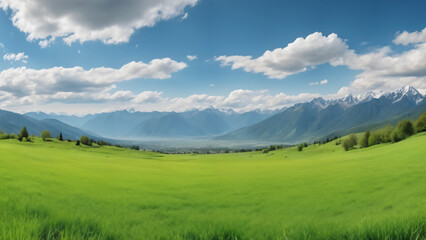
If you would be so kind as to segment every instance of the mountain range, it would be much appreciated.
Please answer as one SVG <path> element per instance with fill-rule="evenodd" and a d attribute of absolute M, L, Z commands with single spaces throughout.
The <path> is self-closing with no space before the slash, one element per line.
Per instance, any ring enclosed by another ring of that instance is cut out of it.
<path fill-rule="evenodd" d="M 216 139 L 225 140 L 258 140 L 276 142 L 292 143 L 303 141 L 312 141 L 326 136 L 341 135 L 348 133 L 354 130 L 362 131 L 394 122 L 406 117 L 416 117 L 426 110 L 426 102 L 425 97 L 412 87 L 408 86 L 394 92 L 384 93 L 370 93 L 358 96 L 349 95 L 345 98 L 334 100 L 326 100 L 322 98 L 316 98 L 309 102 L 297 104 L 265 120 L 253 125 L 239 129 L 219 137 Z"/>
<path fill-rule="evenodd" d="M 352 132 L 357 132 L 394 123 L 403 118 L 415 118 L 426 110 L 426 98 L 413 87 L 408 86 L 394 92 L 381 93 L 373 92 L 357 96 L 349 95 L 340 99 L 328 100 L 321 98 L 316 98 L 309 102 L 295 104 L 291 107 L 273 111 L 253 111 L 242 113 L 235 112 L 231 110 L 225 111 L 212 108 L 182 112 L 142 112 L 126 110 L 82 116 L 75 116 L 55 114 L 48 114 L 41 112 L 32 112 L 21 114 L 0 110 L 0 129 L 9 133 L 18 133 L 23 126 L 27 127 L 31 134 L 39 135 L 41 131 L 48 130 L 55 136 L 62 132 L 65 138 L 77 139 L 82 135 L 87 135 L 93 138 L 128 139 L 153 139 L 208 138 L 216 140 L 237 141 L 252 141 L 294 143 L 302 141 L 311 141 L 336 135 L 342 135 Z"/>
<path fill-rule="evenodd" d="M 28 116 L 15 113 L 8 111 L 0 110 L 0 129 L 5 132 L 18 134 L 23 127 L 27 127 L 29 134 L 32 135 L 33 134 L 39 136 L 43 130 L 47 130 L 51 132 L 51 135 L 55 137 L 62 133 L 64 139 L 79 139 L 82 135 L 86 135 L 93 139 L 99 139 L 99 137 L 94 134 L 91 134 L 78 128 L 71 126 L 60 121 L 56 119 L 48 119 L 38 120 Z"/>
<path fill-rule="evenodd" d="M 203 110 L 193 110 L 179 113 L 175 112 L 137 112 L 124 110 L 106 113 L 87 115 L 82 117 L 31 112 L 23 115 L 39 120 L 55 119 L 70 125 L 101 136 L 112 138 L 131 138 L 135 139 L 140 138 L 176 138 L 199 137 L 217 136 L 247 126 L 257 123 L 275 114 L 280 111 L 254 111 L 242 113 L 238 113 L 233 111 L 222 111 L 212 108 L 208 108 Z"/>

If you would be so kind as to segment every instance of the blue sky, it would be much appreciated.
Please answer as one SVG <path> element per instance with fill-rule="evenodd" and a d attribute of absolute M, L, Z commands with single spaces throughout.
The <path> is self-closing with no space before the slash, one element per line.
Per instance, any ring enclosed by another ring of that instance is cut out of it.
<path fill-rule="evenodd" d="M 139 110 L 169 110 L 182 111 L 193 107 L 202 108 L 211 106 L 242 111 L 279 108 L 300 101 L 307 101 L 317 96 L 336 97 L 352 92 L 359 93 L 375 90 L 393 90 L 407 84 L 413 85 L 422 91 L 426 89 L 424 65 L 415 63 L 396 73 L 390 63 L 406 60 L 417 62 L 425 58 L 423 48 L 426 23 L 426 1 L 300 1 L 182 0 L 176 1 L 164 0 L 162 5 L 154 6 L 147 0 L 140 0 L 140 4 L 132 7 L 120 6 L 92 6 L 91 12 L 84 12 L 87 6 L 67 8 L 59 3 L 55 6 L 46 6 L 47 12 L 35 13 L 27 0 L 0 0 L 0 5 L 5 10 L 0 12 L 0 24 L 3 61 L 0 61 L 0 108 L 21 111 L 67 112 L 80 114 L 92 112 L 131 108 Z M 129 78 L 112 80 L 98 85 L 104 74 L 78 76 L 70 70 L 58 79 L 27 79 L 31 76 L 44 76 L 36 70 L 44 69 L 51 70 L 55 67 L 69 68 L 80 67 L 85 71 L 101 68 L 119 69 L 130 62 L 142 62 L 146 64 L 152 60 L 169 58 L 172 62 L 164 63 L 158 71 L 164 71 L 165 76 L 160 77 L 144 73 Z M 341 44 L 342 50 L 330 56 L 325 53 L 314 60 L 309 60 L 309 56 L 317 54 L 322 50 L 314 47 L 311 53 L 305 51 L 307 46 L 312 46 L 326 39 L 331 33 L 336 35 L 332 44 Z M 306 39 L 316 33 L 318 38 L 302 42 L 291 51 L 276 52 L 278 55 L 254 61 L 235 61 L 229 56 L 250 56 L 252 60 L 260 57 L 267 51 L 286 47 L 298 38 Z M 145 14 L 153 7 L 168 9 L 169 13 L 151 18 Z M 103 15 L 95 16 L 106 9 L 114 16 L 110 23 L 100 23 Z M 107 27 L 115 25 L 133 30 L 126 39 L 126 33 L 114 32 Z M 382 63 L 380 73 L 365 64 L 367 58 Z M 15 89 L 19 84 L 36 85 L 23 91 Z M 40 84 L 49 89 L 52 80 L 57 86 L 48 91 L 37 89 Z M 68 44 L 63 40 L 72 34 L 76 40 Z M 397 43 L 395 39 L 405 31 L 407 36 Z M 72 15 L 81 16 L 86 22 L 70 19 Z M 141 11 L 134 15 L 126 12 L 139 7 Z M 54 41 L 41 46 L 40 42 L 53 37 Z M 103 32 L 94 37 L 85 34 L 93 31 Z M 294 67 L 300 70 L 290 70 L 290 65 L 298 61 L 300 65 Z M 94 81 L 96 86 L 85 86 L 86 81 Z M 50 17 L 51 22 L 46 25 L 44 16 Z M 42 0 L 36 0 L 39 5 L 49 4 Z M 103 94 L 108 96 L 86 97 L 94 94 Z M 285 71 L 285 76 L 270 73 Z M 190 62 L 187 55 L 198 57 Z M 117 1 L 116 5 L 127 4 L 126 1 Z M 111 96 L 120 91 L 123 97 Z M 14 74 L 18 75 L 19 80 L 11 79 Z M 253 98 L 263 99 L 252 103 Z M 118 14 L 115 9 L 123 9 Z M 140 93 L 139 100 L 134 100 Z"/>

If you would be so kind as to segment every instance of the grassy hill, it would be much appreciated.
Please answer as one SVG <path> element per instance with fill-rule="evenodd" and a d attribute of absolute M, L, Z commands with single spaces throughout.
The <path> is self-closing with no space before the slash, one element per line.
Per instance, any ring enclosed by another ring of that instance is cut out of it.
<path fill-rule="evenodd" d="M 73 143 L 36 141 L 32 143 L 4 140 L 0 142 L 0 239 L 225 239 L 426 239 L 426 134 L 422 133 L 395 144 L 383 144 L 347 152 L 333 142 L 323 145 L 312 145 L 299 152 L 294 148 L 273 151 L 266 154 L 255 152 L 232 154 L 198 155 L 167 155 L 107 147 L 78 147 Z"/>

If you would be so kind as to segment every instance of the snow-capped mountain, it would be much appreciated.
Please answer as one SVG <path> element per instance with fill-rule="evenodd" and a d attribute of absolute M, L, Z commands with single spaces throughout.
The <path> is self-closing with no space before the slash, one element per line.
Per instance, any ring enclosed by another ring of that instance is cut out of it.
<path fill-rule="evenodd" d="M 355 96 L 351 94 L 343 98 L 334 100 L 325 100 L 322 98 L 316 98 L 309 102 L 297 104 L 265 120 L 251 126 L 243 128 L 227 134 L 220 137 L 220 139 L 237 140 L 256 140 L 293 143 L 296 142 L 313 140 L 325 136 L 344 134 L 355 128 L 359 131 L 365 129 L 369 129 L 372 125 L 376 126 L 400 119 L 419 115 L 426 110 L 426 101 L 424 96 L 418 92 L 415 88 L 408 86 L 394 92 L 386 93 L 372 92 L 361 95 Z"/>
<path fill-rule="evenodd" d="M 383 96 L 387 98 L 392 100 L 393 104 L 394 103 L 404 100 L 402 99 L 406 99 L 417 104 L 419 104 L 425 97 L 421 94 L 415 88 L 410 86 L 407 86 L 394 92 L 386 93 Z"/>
<path fill-rule="evenodd" d="M 330 103 L 330 101 L 328 101 L 320 97 L 314 99 L 310 102 L 314 105 L 313 106 L 319 109 L 323 109 L 327 107 Z"/>
<path fill-rule="evenodd" d="M 339 99 L 331 100 L 325 100 L 325 103 L 322 104 L 323 108 L 333 104 L 339 104 L 342 108 L 346 109 L 360 103 L 366 102 L 370 101 L 374 99 L 378 99 L 382 98 L 390 100 L 394 103 L 403 100 L 401 99 L 406 99 L 411 102 L 418 104 L 425 98 L 418 90 L 411 86 L 406 86 L 394 92 L 371 91 L 363 94 L 356 95 L 350 94 L 345 97 Z M 317 101 L 315 99 L 311 101 Z"/>
<path fill-rule="evenodd" d="M 388 118 L 404 114 L 413 109 L 422 109 L 426 104 L 425 97 L 412 87 L 408 86 L 394 92 L 383 93 L 379 92 L 371 92 L 359 95 L 349 95 L 343 98 L 333 100 L 329 100 L 319 97 L 309 102 L 296 104 L 291 107 L 273 111 L 265 111 L 255 110 L 250 112 L 238 113 L 231 110 L 226 111 L 212 108 L 201 110 L 193 110 L 181 113 L 165 112 L 150 112 L 120 111 L 90 115 L 82 117 L 37 113 L 30 113 L 24 114 L 38 120 L 55 119 L 99 135 L 115 138 L 125 136 L 135 137 L 204 136 L 211 136 L 225 134 L 231 138 L 240 139 L 267 140 L 292 140 L 296 139 L 303 140 L 309 137 L 319 137 L 332 131 L 345 130 L 361 124 L 382 121 Z M 146 131 L 151 128 L 151 132 Z"/>

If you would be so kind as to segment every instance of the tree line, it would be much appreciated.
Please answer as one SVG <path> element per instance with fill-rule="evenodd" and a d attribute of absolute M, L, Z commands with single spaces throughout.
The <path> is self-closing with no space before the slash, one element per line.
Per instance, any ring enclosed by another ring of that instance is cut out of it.
<path fill-rule="evenodd" d="M 426 112 L 424 112 L 418 119 L 413 122 L 409 120 L 405 119 L 399 122 L 396 127 L 389 125 L 383 128 L 373 131 L 365 131 L 359 143 L 360 147 L 364 148 L 383 143 L 398 142 L 405 139 L 410 136 L 414 135 L 415 133 L 426 132 Z M 352 134 L 342 141 L 342 147 L 347 151 L 354 148 L 358 144 L 358 140 L 356 134 Z"/>
<path fill-rule="evenodd" d="M 89 136 L 83 135 L 80 139 L 76 140 L 76 146 L 84 145 L 89 146 L 93 146 L 91 145 L 96 144 L 99 146 L 114 146 L 120 148 L 127 148 L 140 151 L 140 147 L 136 145 L 129 146 L 116 144 L 114 145 L 106 141 L 102 140 L 101 139 L 96 141 L 97 140 L 87 137 Z M 20 141 L 20 142 L 24 141 L 25 142 L 30 142 L 34 141 L 32 140 L 37 136 L 33 135 L 30 136 L 26 127 L 23 127 L 18 135 L 14 134 L 15 133 L 8 134 L 0 130 L 0 140 L 3 139 L 15 139 Z M 50 132 L 51 131 L 45 130 L 41 132 L 40 137 L 43 141 L 51 141 L 52 137 L 52 136 Z M 63 141 L 72 142 L 74 141 L 71 139 L 64 139 L 62 133 L 61 133 L 55 138 L 59 141 Z"/>

